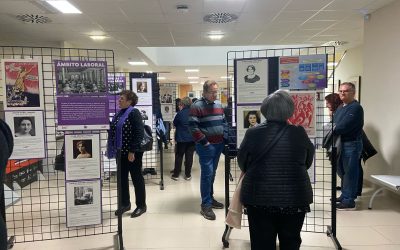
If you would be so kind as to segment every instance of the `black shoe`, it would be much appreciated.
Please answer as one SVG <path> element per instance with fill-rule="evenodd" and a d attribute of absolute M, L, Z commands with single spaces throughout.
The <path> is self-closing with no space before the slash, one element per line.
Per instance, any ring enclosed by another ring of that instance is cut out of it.
<path fill-rule="evenodd" d="M 146 206 L 139 208 L 139 207 L 134 210 L 131 214 L 130 217 L 133 218 L 141 216 L 141 215 L 147 211 L 147 206 Z"/>
<path fill-rule="evenodd" d="M 212 209 L 212 207 L 208 206 L 201 206 L 201 209 L 200 214 L 204 216 L 203 217 L 209 220 L 215 220 L 216 218 L 215 214 Z"/>
<path fill-rule="evenodd" d="M 176 175 L 172 174 L 171 176 L 171 180 L 172 179 L 176 181 L 180 180 L 179 179 L 179 175 Z"/>
<path fill-rule="evenodd" d="M 212 208 L 217 209 L 223 209 L 224 207 L 225 206 L 221 203 L 217 201 L 213 198 L 212 201 Z"/>
<path fill-rule="evenodd" d="M 192 178 L 192 177 L 190 174 L 189 176 L 185 176 L 184 178 L 186 181 L 190 181 Z"/>
<path fill-rule="evenodd" d="M 172 170 L 171 169 L 170 174 L 174 174 L 174 170 Z"/>
<path fill-rule="evenodd" d="M 336 207 L 337 210 L 350 211 L 356 210 L 356 208 L 355 204 L 351 205 L 346 204 L 342 203 L 338 203 L 337 202 Z"/>
<path fill-rule="evenodd" d="M 130 210 L 131 209 L 131 205 L 127 205 L 129 206 L 122 206 L 120 210 L 118 208 L 115 212 L 115 216 L 118 216 L 119 213 L 121 213 L 121 215 L 126 212 Z"/>

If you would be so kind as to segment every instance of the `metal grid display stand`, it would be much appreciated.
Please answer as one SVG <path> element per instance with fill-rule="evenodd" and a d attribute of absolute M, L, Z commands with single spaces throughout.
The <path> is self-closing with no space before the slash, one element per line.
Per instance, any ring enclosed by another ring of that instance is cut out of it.
<path fill-rule="evenodd" d="M 116 233 L 123 226 L 118 227 L 117 217 L 114 216 L 114 212 L 117 208 L 117 184 L 103 178 L 101 182 L 102 205 L 102 224 L 76 227 L 66 227 L 66 220 L 65 174 L 61 171 L 55 171 L 54 166 L 55 156 L 60 153 L 63 143 L 58 139 L 63 138 L 64 132 L 57 130 L 56 97 L 56 80 L 54 60 L 93 61 L 107 61 L 107 72 L 114 72 L 114 52 L 111 50 L 68 48 L 12 46 L 0 46 L 0 59 L 40 59 L 42 70 L 41 74 L 43 81 L 44 104 L 43 111 L 46 158 L 41 159 L 38 163 L 37 159 L 30 159 L 20 160 L 18 164 L 29 165 L 36 163 L 37 167 L 30 171 L 30 182 L 25 185 L 19 185 L 17 176 L 13 176 L 9 165 L 9 174 L 12 178 L 6 196 L 10 201 L 6 211 L 8 234 L 13 237 L 13 242 L 29 242 L 77 237 L 112 233 Z M 107 132 L 103 130 L 92 130 L 90 131 L 69 131 L 64 134 L 100 133 L 100 149 L 106 151 Z M 103 168 L 109 167 L 109 162 L 105 162 L 101 157 L 101 164 Z M 120 247 L 124 246 L 121 241 Z"/>
<path fill-rule="evenodd" d="M 336 210 L 335 206 L 336 200 L 336 164 L 332 166 L 330 162 L 326 157 L 325 149 L 322 148 L 323 130 L 323 125 L 330 122 L 329 116 L 325 111 L 325 105 L 324 96 L 334 92 L 334 70 L 333 65 L 335 61 L 335 46 L 323 47 L 289 48 L 240 51 L 231 51 L 227 53 L 227 76 L 232 76 L 228 80 L 228 100 L 232 101 L 231 105 L 228 104 L 229 113 L 235 114 L 236 101 L 234 81 L 234 64 L 236 59 L 275 58 L 286 56 L 312 55 L 323 54 L 327 54 L 327 69 L 328 87 L 322 90 L 317 90 L 317 96 L 315 104 L 317 134 L 315 140 L 316 151 L 314 160 L 315 168 L 315 183 L 312 184 L 313 190 L 313 204 L 311 204 L 311 212 L 307 213 L 302 230 L 303 232 L 326 233 L 332 240 L 337 250 L 343 249 L 336 237 Z M 227 214 L 230 201 L 238 182 L 241 171 L 238 166 L 235 154 L 236 142 L 225 149 L 234 157 L 225 156 L 225 199 L 226 205 L 225 212 Z M 229 236 L 233 228 L 226 226 L 222 239 L 224 247 L 229 247 Z M 233 116 L 228 118 L 230 130 L 236 130 L 236 118 Z M 242 227 L 248 227 L 247 215 L 245 213 L 242 219 Z M 275 87 L 269 85 L 269 93 L 271 93 L 279 88 L 278 84 Z M 278 75 L 278 72 L 268 72 L 270 73 Z M 229 131 L 229 135 L 236 134 L 231 131 Z"/>

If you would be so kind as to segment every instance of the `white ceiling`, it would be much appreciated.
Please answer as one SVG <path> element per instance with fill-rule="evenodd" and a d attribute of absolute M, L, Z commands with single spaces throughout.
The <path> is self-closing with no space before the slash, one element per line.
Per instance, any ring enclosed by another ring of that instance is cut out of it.
<path fill-rule="evenodd" d="M 396 0 L 70 0 L 83 14 L 60 14 L 40 0 L 0 0 L 0 45 L 25 45 L 46 46 L 67 44 L 74 47 L 108 49 L 114 49 L 117 71 L 137 71 L 172 72 L 159 74 L 167 78 L 165 82 L 187 83 L 189 74 L 184 72 L 185 64 L 200 71 L 196 76 L 223 81 L 220 77 L 226 74 L 226 66 L 213 58 L 226 58 L 226 46 L 237 46 L 234 48 L 258 48 L 276 45 L 290 45 L 303 44 L 318 46 L 329 41 L 344 41 L 349 42 L 339 50 L 350 48 L 362 44 L 364 16 Z M 203 21 L 204 15 L 217 12 L 226 12 L 238 15 L 238 21 L 226 24 L 210 24 Z M 15 15 L 38 14 L 51 18 L 52 22 L 47 24 L 30 24 L 17 20 Z M 217 30 L 222 32 L 226 35 L 221 41 L 212 41 L 207 38 L 207 33 Z M 177 4 L 186 4 L 189 8 L 188 13 L 181 13 L 176 10 Z M 108 39 L 101 41 L 93 41 L 88 35 L 108 35 Z M 148 66 L 130 66 L 127 61 L 148 61 Z M 160 57 L 172 51 L 174 55 L 170 60 Z M 209 57 L 209 66 L 203 64 Z M 147 56 L 143 51 L 153 51 Z M 149 47 L 141 50 L 137 47 Z M 178 47 L 189 47 L 182 50 Z M 155 50 L 158 55 L 154 56 Z"/>

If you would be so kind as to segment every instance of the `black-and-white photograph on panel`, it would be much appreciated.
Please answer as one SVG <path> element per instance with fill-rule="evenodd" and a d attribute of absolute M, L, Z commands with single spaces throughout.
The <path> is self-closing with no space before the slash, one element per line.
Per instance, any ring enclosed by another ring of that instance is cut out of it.
<path fill-rule="evenodd" d="M 69 135 L 65 135 L 65 148 L 66 170 L 65 175 L 67 181 L 71 180 L 88 179 L 100 178 L 100 134 L 71 134 Z"/>
<path fill-rule="evenodd" d="M 134 106 L 140 111 L 142 118 L 142 119 L 144 123 L 152 128 L 153 128 L 153 115 L 152 106 Z"/>
<path fill-rule="evenodd" d="M 161 110 L 162 116 L 164 121 L 173 121 L 173 105 L 169 104 L 161 104 Z"/>
<path fill-rule="evenodd" d="M 10 159 L 22 159 L 41 158 L 45 158 L 45 152 L 43 115 L 43 111 L 12 111 L 8 112 L 5 112 L 5 121 L 10 127 L 12 131 L 14 139 L 14 149 Z"/>
<path fill-rule="evenodd" d="M 131 81 L 131 87 L 132 91 L 136 93 L 139 99 L 138 101 L 138 105 L 152 105 L 152 79 L 150 78 L 132 78 Z"/>
<path fill-rule="evenodd" d="M 160 102 L 164 104 L 172 104 L 174 102 L 173 93 L 175 89 L 175 87 L 165 86 L 161 85 L 160 88 Z"/>
<path fill-rule="evenodd" d="M 101 224 L 102 218 L 101 209 L 101 181 L 98 179 L 94 180 L 86 180 L 82 181 L 66 182 L 66 207 L 67 227 L 81 226 L 90 225 L 94 225 Z"/>
<path fill-rule="evenodd" d="M 237 144 L 239 147 L 241 143 L 247 130 L 247 129 L 258 126 L 263 122 L 265 121 L 265 119 L 261 114 L 260 110 L 260 106 L 253 105 L 251 106 L 237 106 L 237 139 Z"/>
<path fill-rule="evenodd" d="M 236 88 L 237 104 L 261 103 L 268 93 L 268 58 L 256 58 L 254 59 L 239 59 L 235 60 L 235 84 Z"/>

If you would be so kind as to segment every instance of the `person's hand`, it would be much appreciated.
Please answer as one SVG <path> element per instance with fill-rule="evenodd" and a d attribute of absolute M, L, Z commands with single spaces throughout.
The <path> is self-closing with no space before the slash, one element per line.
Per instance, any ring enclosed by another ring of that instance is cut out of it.
<path fill-rule="evenodd" d="M 207 142 L 204 146 L 206 147 L 210 145 L 210 142 Z"/>
<path fill-rule="evenodd" d="M 128 154 L 128 159 L 131 163 L 132 162 L 135 160 L 135 157 L 134 153 L 130 152 Z"/>

